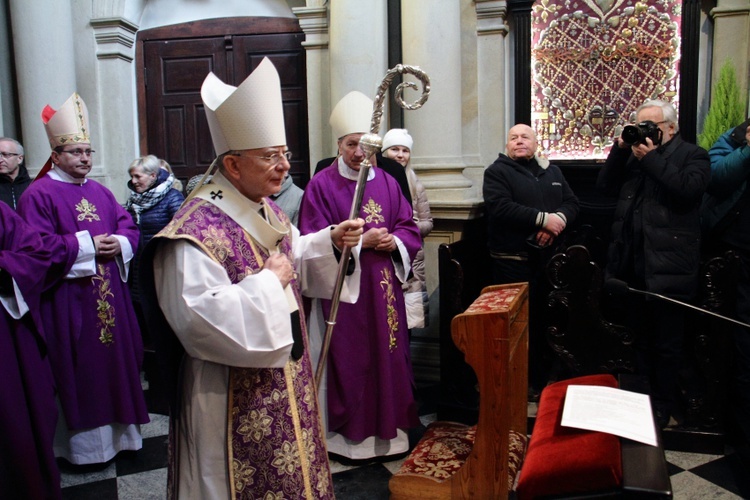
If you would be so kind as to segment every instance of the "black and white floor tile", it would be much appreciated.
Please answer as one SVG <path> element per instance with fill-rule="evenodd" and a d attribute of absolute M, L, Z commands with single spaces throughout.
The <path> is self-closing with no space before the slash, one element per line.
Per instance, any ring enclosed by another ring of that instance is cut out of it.
<path fill-rule="evenodd" d="M 137 452 L 121 453 L 111 463 L 85 469 L 61 464 L 63 496 L 65 500 L 160 500 L 166 498 L 168 417 L 151 413 L 151 422 L 142 428 L 144 438 L 143 449 Z M 727 447 L 725 455 L 712 455 L 667 451 L 666 455 L 675 499 L 731 499 L 750 498 L 750 470 L 746 470 L 731 448 Z M 358 466 L 344 465 L 335 461 L 331 462 L 335 491 L 337 499 L 354 500 L 388 499 L 388 479 L 401 466 L 402 460 Z M 421 417 L 424 425 L 434 418 L 434 409 L 427 405 L 422 405 L 427 412 Z"/>

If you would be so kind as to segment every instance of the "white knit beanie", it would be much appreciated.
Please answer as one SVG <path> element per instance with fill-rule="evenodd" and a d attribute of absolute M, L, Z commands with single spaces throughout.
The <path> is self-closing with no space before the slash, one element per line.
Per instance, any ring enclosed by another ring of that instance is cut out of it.
<path fill-rule="evenodd" d="M 388 131 L 383 138 L 382 143 L 382 151 L 385 151 L 393 146 L 402 146 L 406 147 L 411 151 L 413 144 L 413 140 L 407 129 L 394 128 Z"/>

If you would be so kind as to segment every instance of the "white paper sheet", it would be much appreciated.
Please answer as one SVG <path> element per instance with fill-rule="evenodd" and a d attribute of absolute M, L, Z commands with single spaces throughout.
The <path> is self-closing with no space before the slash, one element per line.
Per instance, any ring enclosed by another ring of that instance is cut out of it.
<path fill-rule="evenodd" d="M 609 433 L 654 446 L 657 445 L 656 432 L 648 395 L 608 387 L 581 385 L 570 385 L 567 390 L 563 411 L 561 425 L 565 426 Z"/>

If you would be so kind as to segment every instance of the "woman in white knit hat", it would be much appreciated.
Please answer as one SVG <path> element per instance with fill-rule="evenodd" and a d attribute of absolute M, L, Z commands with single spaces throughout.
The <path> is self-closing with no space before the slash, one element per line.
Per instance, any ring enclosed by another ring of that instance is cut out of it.
<path fill-rule="evenodd" d="M 433 222 L 425 189 L 415 172 L 409 165 L 413 140 L 406 129 L 395 128 L 390 130 L 385 134 L 382 144 L 382 152 L 383 156 L 394 160 L 401 164 L 405 169 L 411 195 L 413 210 L 413 218 L 419 229 L 423 244 L 423 248 L 419 251 L 412 264 L 413 276 L 402 286 L 406 305 L 408 329 L 427 327 L 429 299 L 426 286 L 424 262 L 424 240 L 433 228 Z"/>

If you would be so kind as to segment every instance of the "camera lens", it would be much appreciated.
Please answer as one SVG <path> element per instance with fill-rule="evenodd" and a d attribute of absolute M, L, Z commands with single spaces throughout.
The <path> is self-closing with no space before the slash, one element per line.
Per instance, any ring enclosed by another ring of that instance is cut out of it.
<path fill-rule="evenodd" d="M 633 145 L 641 141 L 642 141 L 642 133 L 640 128 L 632 125 L 624 126 L 621 136 L 621 138 L 625 144 L 629 145 Z"/>

